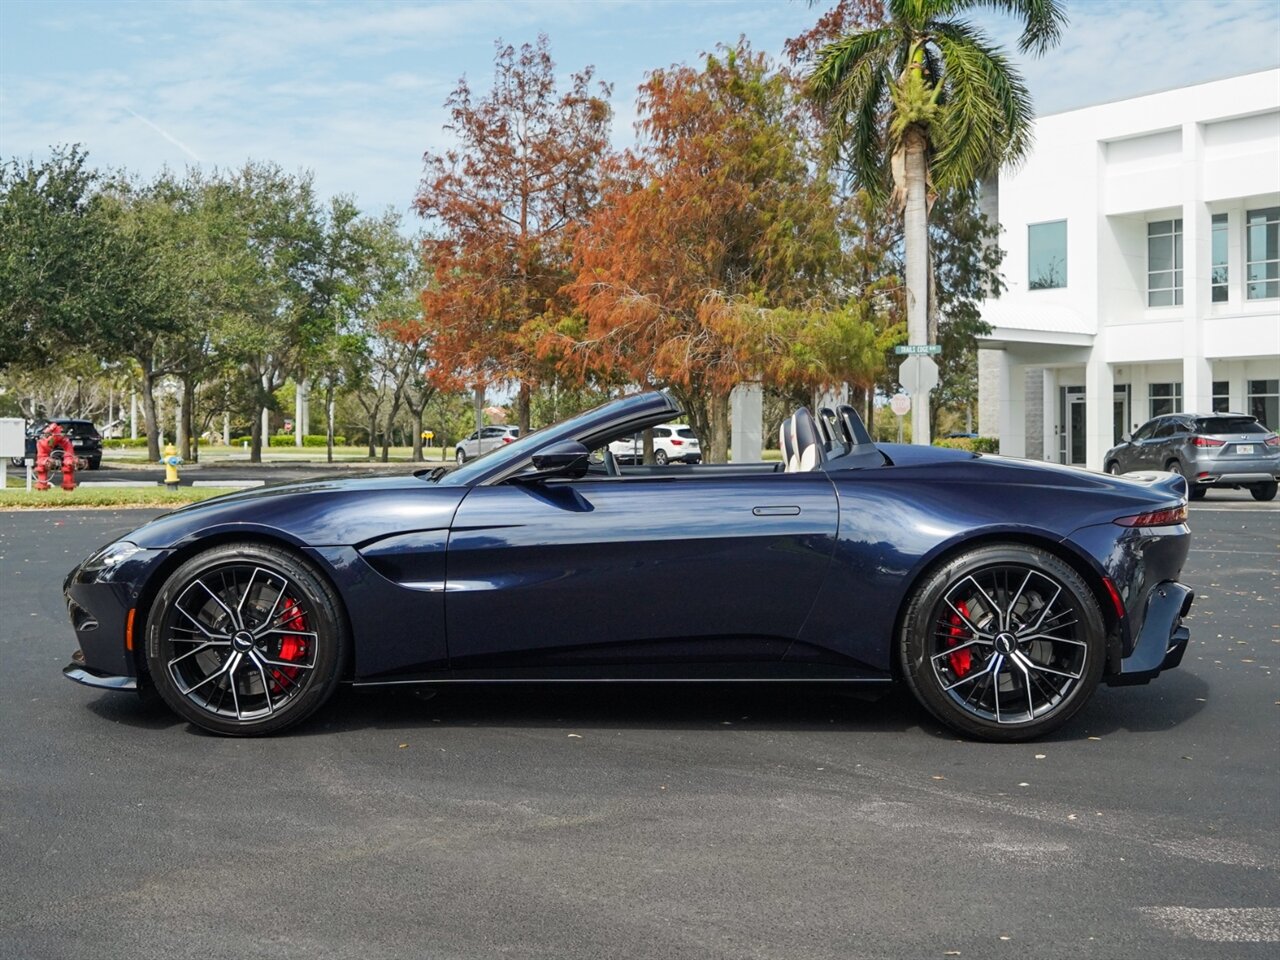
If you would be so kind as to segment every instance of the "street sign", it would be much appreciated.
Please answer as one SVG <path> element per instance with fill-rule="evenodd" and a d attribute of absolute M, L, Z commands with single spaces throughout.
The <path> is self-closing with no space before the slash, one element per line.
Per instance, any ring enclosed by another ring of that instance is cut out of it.
<path fill-rule="evenodd" d="M 906 358 L 902 363 L 899 370 L 898 379 L 904 390 L 911 395 L 926 394 L 935 388 L 939 382 L 937 363 L 930 356 L 913 355 Z"/>
<path fill-rule="evenodd" d="M 911 405 L 910 399 L 906 394 L 898 393 L 893 396 L 890 401 L 890 407 L 893 413 L 898 416 L 904 416 L 910 411 Z"/>
<path fill-rule="evenodd" d="M 897 355 L 909 356 L 920 355 L 929 355 L 931 356 L 940 355 L 942 351 L 941 345 L 935 344 L 907 344 L 894 346 L 894 353 Z"/>

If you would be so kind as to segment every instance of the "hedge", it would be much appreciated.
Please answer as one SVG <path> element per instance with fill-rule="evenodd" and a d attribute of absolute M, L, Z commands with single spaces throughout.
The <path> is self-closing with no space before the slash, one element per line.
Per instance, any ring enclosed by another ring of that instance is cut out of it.
<path fill-rule="evenodd" d="M 933 445 L 946 448 L 966 450 L 971 452 L 995 454 L 999 454 L 999 439 L 992 437 L 978 437 L 976 438 L 940 438 L 933 441 Z"/>
<path fill-rule="evenodd" d="M 296 438 L 291 435 L 271 435 L 270 440 L 270 447 L 292 447 L 296 445 Z M 303 435 L 303 447 L 327 447 L 326 435 Z M 341 435 L 334 435 L 334 446 L 340 446 L 345 445 L 346 437 Z"/>
<path fill-rule="evenodd" d="M 104 438 L 103 443 L 104 449 L 119 448 L 145 448 L 149 440 L 144 436 L 136 438 Z"/>

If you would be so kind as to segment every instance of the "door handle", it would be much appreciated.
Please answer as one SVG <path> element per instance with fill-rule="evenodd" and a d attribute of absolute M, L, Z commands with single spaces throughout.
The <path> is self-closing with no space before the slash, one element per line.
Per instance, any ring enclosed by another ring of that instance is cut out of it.
<path fill-rule="evenodd" d="M 792 516 L 801 514 L 801 507 L 794 505 L 777 505 L 773 506 L 755 506 L 752 511 L 755 516 Z"/>

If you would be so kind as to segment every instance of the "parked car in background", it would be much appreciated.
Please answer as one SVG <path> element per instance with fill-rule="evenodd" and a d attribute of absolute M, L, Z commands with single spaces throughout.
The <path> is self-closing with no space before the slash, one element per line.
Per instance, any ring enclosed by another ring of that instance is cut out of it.
<path fill-rule="evenodd" d="M 473 433 L 456 445 L 456 460 L 460 465 L 511 442 L 520 436 L 519 428 L 514 426 L 494 425 Z"/>
<path fill-rule="evenodd" d="M 682 424 L 665 424 L 652 428 L 654 456 L 654 462 L 659 465 L 671 463 L 700 463 L 702 459 L 700 441 L 690 426 Z M 619 462 L 640 463 L 643 457 L 643 435 L 638 433 L 633 436 L 612 442 L 608 445 L 610 451 Z"/>
<path fill-rule="evenodd" d="M 1246 414 L 1228 413 L 1201 414 L 1181 413 L 1157 417 L 1144 424 L 1105 454 L 1104 467 L 1107 473 L 1118 474 L 1141 470 L 1167 470 L 1187 478 L 1190 498 L 1201 499 L 1210 487 L 1248 488 L 1255 500 L 1268 501 L 1275 498 L 1280 477 L 1280 438 L 1254 417 Z"/>
<path fill-rule="evenodd" d="M 54 418 L 50 420 L 37 420 L 27 425 L 24 457 L 10 458 L 14 466 L 23 466 L 28 462 L 35 464 L 37 439 L 51 423 L 56 423 L 65 435 L 71 439 L 73 448 L 77 456 L 87 461 L 89 469 L 98 470 L 101 464 L 103 441 L 99 432 L 91 421 L 86 419 Z M 61 470 L 62 451 L 58 449 L 51 452 L 50 458 L 55 468 Z"/>

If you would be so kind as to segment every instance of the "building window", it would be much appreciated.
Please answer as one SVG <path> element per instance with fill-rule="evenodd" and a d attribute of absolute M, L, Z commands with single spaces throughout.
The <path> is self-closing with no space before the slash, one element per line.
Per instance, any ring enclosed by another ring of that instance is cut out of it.
<path fill-rule="evenodd" d="M 1182 404 L 1182 382 L 1172 382 L 1170 383 L 1153 383 L 1149 385 L 1149 416 L 1153 418 L 1164 415 L 1180 412 Z"/>
<path fill-rule="evenodd" d="M 1148 223 L 1148 306 L 1155 307 L 1179 305 L 1183 303 L 1182 287 L 1183 273 L 1182 244 L 1182 219 L 1173 219 Z"/>
<path fill-rule="evenodd" d="M 1228 281 L 1228 214 L 1222 213 L 1212 215 L 1212 257 L 1211 280 L 1211 300 L 1215 303 L 1225 303 L 1229 300 Z"/>
<path fill-rule="evenodd" d="M 1230 408 L 1229 389 L 1229 381 L 1212 381 L 1212 401 L 1211 403 L 1212 411 L 1216 413 L 1228 412 Z"/>
<path fill-rule="evenodd" d="M 1255 417 L 1271 430 L 1280 430 L 1280 379 L 1248 380 L 1248 413 Z"/>
<path fill-rule="evenodd" d="M 1028 225 L 1028 284 L 1030 290 L 1064 288 L 1067 284 L 1067 220 Z"/>
<path fill-rule="evenodd" d="M 1246 233 L 1247 259 L 1246 269 L 1247 299 L 1252 300 L 1280 298 L 1280 206 L 1248 211 Z"/>

